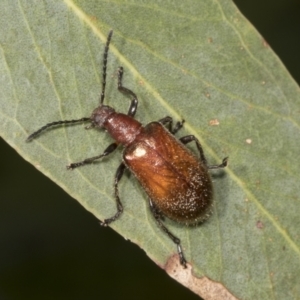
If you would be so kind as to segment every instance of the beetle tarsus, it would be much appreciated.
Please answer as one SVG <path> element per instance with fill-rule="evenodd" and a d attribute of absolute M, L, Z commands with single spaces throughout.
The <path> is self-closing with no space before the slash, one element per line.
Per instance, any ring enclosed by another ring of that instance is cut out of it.
<path fill-rule="evenodd" d="M 228 162 L 228 157 L 225 157 L 222 161 L 222 163 L 218 165 L 214 165 L 208 166 L 208 169 L 216 169 L 225 168 L 227 166 Z"/>
<path fill-rule="evenodd" d="M 106 227 L 110 226 L 108 225 L 110 224 L 118 219 L 123 212 L 123 207 L 121 204 L 121 209 L 118 205 L 118 210 L 116 214 L 112 217 L 104 220 L 105 221 L 100 221 L 100 225 Z"/>
<path fill-rule="evenodd" d="M 177 244 L 177 249 L 179 257 L 180 263 L 184 268 L 187 268 L 187 262 L 185 258 L 180 244 L 180 240 L 179 239 L 179 244 Z"/>

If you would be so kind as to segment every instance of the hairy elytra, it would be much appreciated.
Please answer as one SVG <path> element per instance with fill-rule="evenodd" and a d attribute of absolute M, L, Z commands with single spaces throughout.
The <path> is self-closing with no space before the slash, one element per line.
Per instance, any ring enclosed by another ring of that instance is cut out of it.
<path fill-rule="evenodd" d="M 124 146 L 123 159 L 116 172 L 114 183 L 114 190 L 117 207 L 115 215 L 100 222 L 101 225 L 106 226 L 119 218 L 123 211 L 123 206 L 119 196 L 118 184 L 126 169 L 130 170 L 138 180 L 148 195 L 149 207 L 158 225 L 176 245 L 181 265 L 186 266 L 186 260 L 184 256 L 180 240 L 163 224 L 163 217 L 165 216 L 177 222 L 188 225 L 197 223 L 207 218 L 211 210 L 213 195 L 212 183 L 208 170 L 227 167 L 227 156 L 220 165 L 208 165 L 201 144 L 195 136 L 189 135 L 177 139 L 173 136 L 183 127 L 184 120 L 176 123 L 174 127 L 172 118 L 168 116 L 144 126 L 134 118 L 138 104 L 138 99 L 135 93 L 122 85 L 123 67 L 118 68 L 118 90 L 131 98 L 131 103 L 127 114 L 119 113 L 109 106 L 103 104 L 105 96 L 106 72 L 109 46 L 113 33 L 112 29 L 108 34 L 103 57 L 102 90 L 100 96 L 100 105 L 92 112 L 91 116 L 73 120 L 65 120 L 48 123 L 30 135 L 27 139 L 27 142 L 35 138 L 43 131 L 53 126 L 72 123 L 90 122 L 89 128 L 103 128 L 110 134 L 115 141 L 106 148 L 102 154 L 68 165 L 67 169 L 73 169 L 93 162 L 112 153 L 120 145 Z M 191 142 L 195 142 L 199 153 L 199 158 L 184 146 Z"/>

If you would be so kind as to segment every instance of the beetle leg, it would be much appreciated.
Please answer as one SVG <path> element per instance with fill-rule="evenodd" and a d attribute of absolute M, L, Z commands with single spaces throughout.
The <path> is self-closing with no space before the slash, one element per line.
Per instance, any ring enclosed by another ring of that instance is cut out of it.
<path fill-rule="evenodd" d="M 109 145 L 101 155 L 96 156 L 89 158 L 86 159 L 80 162 L 68 164 L 67 169 L 71 169 L 72 170 L 80 166 L 84 166 L 83 165 L 92 163 L 96 160 L 101 158 L 110 154 L 117 148 L 118 144 L 117 143 L 113 143 Z"/>
<path fill-rule="evenodd" d="M 131 103 L 127 114 L 132 117 L 134 117 L 135 114 L 137 109 L 138 103 L 138 99 L 135 93 L 134 93 L 130 90 L 122 86 L 123 71 L 123 67 L 119 67 L 118 72 L 118 90 L 123 93 L 129 95 L 133 97 L 133 98 L 131 101 Z"/>
<path fill-rule="evenodd" d="M 193 141 L 195 141 L 196 145 L 200 155 L 200 158 L 203 164 L 205 164 L 207 167 L 207 161 L 204 154 L 203 149 L 198 139 L 193 135 L 190 135 L 182 137 L 179 139 L 183 144 L 187 144 Z"/>
<path fill-rule="evenodd" d="M 182 121 L 178 121 L 175 126 L 171 132 L 171 133 L 175 135 L 178 131 L 182 128 L 185 121 L 184 118 Z"/>
<path fill-rule="evenodd" d="M 164 125 L 167 125 L 168 123 L 168 129 L 171 133 L 175 135 L 178 131 L 182 128 L 185 121 L 186 120 L 183 120 L 179 122 L 177 122 L 174 128 L 172 128 L 173 123 L 173 119 L 169 116 L 167 116 L 159 120 L 158 121 L 158 122 Z"/>
<path fill-rule="evenodd" d="M 119 218 L 123 211 L 123 206 L 119 197 L 118 184 L 120 180 L 123 175 L 126 168 L 125 164 L 122 162 L 118 168 L 115 177 L 114 186 L 116 202 L 117 206 L 117 212 L 113 217 L 103 220 L 105 221 L 100 221 L 100 225 L 107 227 L 109 224 Z"/>
<path fill-rule="evenodd" d="M 213 165 L 207 166 L 209 170 L 210 169 L 217 169 L 226 167 L 228 162 L 228 157 L 225 157 L 222 162 L 221 164 L 217 165 Z"/>
<path fill-rule="evenodd" d="M 160 221 L 164 221 L 165 217 L 164 219 L 164 216 L 153 203 L 150 199 L 150 205 L 151 211 L 155 217 L 156 221 L 158 218 Z"/>
<path fill-rule="evenodd" d="M 206 165 L 208 169 L 216 169 L 223 168 L 227 166 L 228 157 L 224 158 L 221 164 L 217 165 L 207 165 L 207 161 L 204 154 L 203 149 L 199 141 L 195 136 L 191 135 L 187 136 L 186 136 L 179 139 L 183 144 L 186 144 L 190 142 L 195 141 L 197 148 L 200 154 L 200 158 L 202 162 L 202 163 Z"/>
<path fill-rule="evenodd" d="M 156 207 L 151 200 L 150 198 L 149 201 L 150 209 L 158 225 L 168 236 L 177 246 L 177 250 L 179 257 L 181 265 L 183 265 L 184 268 L 186 268 L 186 264 L 187 262 L 184 256 L 183 251 L 181 245 L 180 239 L 173 235 L 166 227 L 162 222 L 162 216 L 158 209 Z"/>
<path fill-rule="evenodd" d="M 172 133 L 173 129 L 172 131 L 173 119 L 169 116 L 167 116 L 159 120 L 158 121 L 158 122 L 167 127 L 170 132 Z"/>

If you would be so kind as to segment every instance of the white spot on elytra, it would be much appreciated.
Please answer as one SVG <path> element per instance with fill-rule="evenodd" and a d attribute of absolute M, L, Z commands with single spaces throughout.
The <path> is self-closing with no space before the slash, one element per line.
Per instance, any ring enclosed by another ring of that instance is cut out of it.
<path fill-rule="evenodd" d="M 146 150 L 142 147 L 138 147 L 134 150 L 133 155 L 136 157 L 141 157 L 145 155 L 146 154 Z"/>

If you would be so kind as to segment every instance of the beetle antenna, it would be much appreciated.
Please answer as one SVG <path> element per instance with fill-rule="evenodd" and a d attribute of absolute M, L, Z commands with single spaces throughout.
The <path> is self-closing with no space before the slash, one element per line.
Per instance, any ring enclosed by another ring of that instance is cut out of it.
<path fill-rule="evenodd" d="M 56 126 L 57 125 L 66 124 L 70 124 L 82 122 L 91 121 L 91 120 L 92 119 L 84 117 L 86 118 L 83 118 L 75 120 L 67 120 L 52 122 L 45 125 L 38 130 L 33 133 L 27 137 L 26 142 L 28 142 L 35 138 L 37 136 L 43 131 L 44 131 L 50 127 Z"/>
<path fill-rule="evenodd" d="M 106 78 L 107 60 L 108 56 L 109 46 L 112 36 L 113 32 L 112 28 L 109 32 L 107 39 L 105 48 L 103 58 L 103 72 L 102 87 L 102 91 L 100 97 L 100 105 L 102 105 L 105 97 Z"/>

